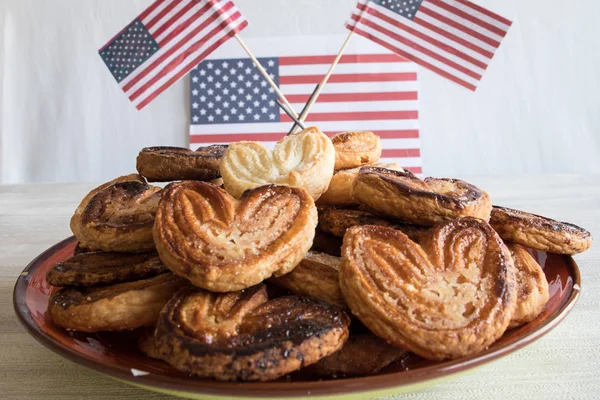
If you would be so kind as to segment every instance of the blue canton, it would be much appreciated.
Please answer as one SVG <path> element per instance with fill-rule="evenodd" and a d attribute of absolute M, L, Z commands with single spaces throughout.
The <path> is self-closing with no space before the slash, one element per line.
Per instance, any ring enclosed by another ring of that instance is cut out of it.
<path fill-rule="evenodd" d="M 136 19 L 106 47 L 99 52 L 100 55 L 118 83 L 123 80 L 155 53 L 159 50 L 159 46 L 140 20 Z"/>
<path fill-rule="evenodd" d="M 191 73 L 191 114 L 192 124 L 215 124 L 280 122 L 280 111 L 275 101 L 277 96 L 274 90 L 269 85 L 249 58 L 236 59 L 204 60 Z M 278 58 L 258 58 L 275 83 L 279 86 L 279 69 Z"/>
<path fill-rule="evenodd" d="M 425 0 L 371 0 L 372 2 L 381 6 L 402 16 L 411 20 L 414 19 L 421 4 Z"/>

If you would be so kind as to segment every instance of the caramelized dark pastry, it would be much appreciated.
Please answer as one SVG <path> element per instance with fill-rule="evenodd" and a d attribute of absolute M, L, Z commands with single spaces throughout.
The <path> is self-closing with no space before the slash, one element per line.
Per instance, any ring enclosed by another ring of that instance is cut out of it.
<path fill-rule="evenodd" d="M 139 173 L 151 182 L 162 182 L 182 180 L 197 180 L 206 181 L 218 178 L 220 177 L 219 166 L 220 161 L 227 148 L 227 145 L 211 145 L 213 146 L 200 147 L 195 151 L 186 148 L 174 147 L 150 147 L 142 149 L 137 158 L 137 169 Z"/>
<path fill-rule="evenodd" d="M 346 309 L 346 304 L 339 287 L 339 280 L 338 275 L 341 258 L 332 256 L 324 253 L 309 251 L 301 262 L 290 272 L 282 276 L 275 278 L 271 278 L 269 281 L 288 290 L 297 295 L 308 296 L 323 300 Z"/>
<path fill-rule="evenodd" d="M 189 280 L 194 285 L 211 291 L 224 292 L 240 290 L 257 284 L 273 275 L 278 276 L 290 272 L 302 259 L 312 245 L 317 219 L 317 212 L 312 197 L 303 189 L 280 186 L 265 186 L 246 191 L 239 201 L 223 190 L 209 183 L 187 181 L 168 185 L 165 189 L 154 227 L 154 238 L 161 259 L 171 271 Z"/>
<path fill-rule="evenodd" d="M 100 252 L 88 252 L 80 254 L 58 263 L 48 271 L 46 278 L 51 285 L 58 286 L 91 286 L 108 285 L 139 280 L 165 273 L 169 270 L 162 264 L 156 252 L 132 253 Z"/>
<path fill-rule="evenodd" d="M 291 296 L 268 300 L 265 285 L 261 284 L 242 291 L 219 294 L 193 288 L 182 289 L 165 305 L 159 317 L 154 337 L 157 352 L 153 353 L 179 370 L 202 377 L 211 377 L 219 380 L 262 381 L 272 380 L 316 362 L 340 349 L 348 338 L 349 317 L 336 307 L 314 299 Z"/>
<path fill-rule="evenodd" d="M 418 225 L 430 226 L 440 222 L 457 218 L 470 216 L 488 221 L 492 207 L 489 195 L 484 191 L 466 182 L 454 179 L 447 179 L 427 178 L 421 180 L 409 172 L 402 172 L 372 167 L 363 167 L 355 180 L 353 196 L 361 203 L 391 218 Z"/>
<path fill-rule="evenodd" d="M 169 273 L 142 280 L 95 288 L 63 288 L 50 297 L 49 310 L 52 319 L 55 324 L 68 330 L 87 332 L 132 330 L 141 327 L 154 325 L 161 309 L 178 289 L 188 284 L 185 280 Z"/>
<path fill-rule="evenodd" d="M 79 223 L 74 231 L 82 247 L 92 250 L 123 252 L 132 252 L 155 249 L 152 235 L 152 228 L 154 224 L 154 218 L 161 195 L 161 188 L 148 185 L 140 181 L 125 181 L 112 184 L 93 195 L 77 219 Z"/>
<path fill-rule="evenodd" d="M 339 237 L 343 237 L 348 229 L 354 226 L 367 225 L 371 225 L 386 226 L 401 231 L 414 241 L 418 242 L 421 235 L 428 229 L 421 226 L 402 223 L 402 222 L 386 220 L 364 211 L 348 209 L 332 208 L 319 208 L 319 228 L 325 232 Z"/>
<path fill-rule="evenodd" d="M 311 250 L 327 254 L 338 257 L 341 257 L 342 238 L 334 236 L 328 233 L 323 232 L 322 230 L 317 227 L 315 231 L 315 236 Z"/>
<path fill-rule="evenodd" d="M 388 344 L 385 340 L 381 339 L 370 333 L 363 334 L 351 334 L 348 340 L 342 349 L 312 365 L 307 368 L 305 372 L 323 377 L 350 377 L 374 374 L 390 364 L 400 359 L 408 353 L 405 349 Z"/>
<path fill-rule="evenodd" d="M 500 236 L 504 240 L 551 253 L 572 255 L 586 251 L 591 246 L 592 238 L 591 233 L 578 226 L 518 210 L 502 207 L 494 206 L 491 213 L 490 223 Z"/>
<path fill-rule="evenodd" d="M 516 283 L 515 268 L 509 251 L 490 225 L 482 220 L 471 217 L 444 222 L 431 228 L 418 245 L 401 232 L 390 228 L 370 225 L 350 228 L 345 235 L 342 252 L 343 260 L 340 270 L 340 285 L 347 303 L 354 314 L 376 335 L 397 346 L 405 348 L 425 358 L 435 360 L 454 359 L 475 354 L 485 349 L 503 335 L 509 324 L 516 306 Z"/>

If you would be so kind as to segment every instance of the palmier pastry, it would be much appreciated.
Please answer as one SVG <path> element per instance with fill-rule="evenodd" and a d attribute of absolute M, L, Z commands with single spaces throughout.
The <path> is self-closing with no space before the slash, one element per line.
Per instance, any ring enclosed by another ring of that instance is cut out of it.
<path fill-rule="evenodd" d="M 266 286 L 262 284 L 242 291 L 219 294 L 193 288 L 182 289 L 165 306 L 160 315 L 155 332 L 156 355 L 179 370 L 202 377 L 210 377 L 221 380 L 261 381 L 272 380 L 303 367 L 314 363 L 340 349 L 348 337 L 349 317 L 335 306 L 314 299 L 291 296 L 268 300 Z"/>
<path fill-rule="evenodd" d="M 525 248 L 519 245 L 513 244 L 508 244 L 507 246 L 511 253 L 513 261 L 515 265 L 517 282 L 517 305 L 511 319 L 509 327 L 512 328 L 525 324 L 532 321 L 541 313 L 549 299 L 549 289 L 546 277 L 541 267 Z"/>
<path fill-rule="evenodd" d="M 139 173 L 151 182 L 162 182 L 182 180 L 199 180 L 203 181 L 212 180 L 220 177 L 219 166 L 220 161 L 224 154 L 227 147 L 226 145 L 211 145 L 213 146 L 200 147 L 195 151 L 186 148 L 174 147 L 148 147 L 141 150 L 137 158 L 137 169 Z"/>
<path fill-rule="evenodd" d="M 306 372 L 319 376 L 326 377 L 344 377 L 361 376 L 375 374 L 385 367 L 405 356 L 408 352 L 404 349 L 390 345 L 385 341 L 369 333 L 364 334 L 351 334 L 346 343 L 342 349 L 323 359 L 307 368 Z"/>
<path fill-rule="evenodd" d="M 348 229 L 354 226 L 367 225 L 372 225 L 385 226 L 402 231 L 412 240 L 418 242 L 422 234 L 427 231 L 427 228 L 421 226 L 402 223 L 402 222 L 386 220 L 364 211 L 348 209 L 340 209 L 333 207 L 327 208 L 319 208 L 319 228 L 325 232 L 339 237 L 343 237 Z"/>
<path fill-rule="evenodd" d="M 92 198 L 101 191 L 116 183 L 120 182 L 137 181 L 145 183 L 144 179 L 141 175 L 135 174 L 128 175 L 119 177 L 96 188 L 89 192 L 80 203 L 70 221 L 70 227 L 74 235 L 78 238 L 80 237 L 81 217 L 85 209 Z M 80 243 L 76 246 L 79 248 L 86 248 Z"/>
<path fill-rule="evenodd" d="M 504 334 L 516 306 L 516 284 L 515 269 L 509 250 L 487 222 L 473 218 L 465 218 L 445 222 L 432 228 L 427 236 L 422 239 L 420 246 L 399 231 L 379 226 L 361 226 L 350 228 L 344 237 L 343 260 L 340 270 L 340 286 L 351 311 L 376 335 L 397 346 L 405 348 L 425 358 L 435 360 L 452 359 L 472 355 L 485 349 Z"/>
<path fill-rule="evenodd" d="M 51 296 L 49 304 L 49 312 L 55 324 L 68 330 L 87 332 L 132 330 L 140 327 L 154 325 L 161 309 L 179 288 L 187 284 L 185 280 L 169 273 L 143 280 L 95 288 L 63 288 Z"/>
<path fill-rule="evenodd" d="M 58 263 L 48 271 L 46 278 L 51 285 L 58 286 L 89 286 L 108 285 L 139 280 L 165 273 L 169 270 L 162 264 L 156 252 L 134 253 L 99 252 L 88 252 L 80 254 Z"/>
<path fill-rule="evenodd" d="M 504 240 L 551 253 L 572 255 L 586 251 L 591 246 L 592 238 L 591 233 L 576 225 L 557 221 L 537 215 L 509 208 L 494 206 L 491 213 L 490 224 Z"/>
<path fill-rule="evenodd" d="M 161 195 L 159 187 L 150 186 L 140 181 L 127 181 L 115 183 L 100 191 L 93 196 L 79 217 L 80 222 L 78 230 L 78 236 L 81 246 L 94 250 L 125 252 L 132 252 L 154 249 L 152 230 L 155 215 Z"/>
<path fill-rule="evenodd" d="M 285 137 L 278 142 L 273 151 L 266 149 L 262 144 L 255 142 L 244 142 L 232 143 L 227 150 L 221 162 L 220 168 L 225 188 L 232 196 L 239 198 L 244 191 L 268 184 L 286 185 L 305 189 L 316 200 L 326 191 L 332 177 L 335 158 L 335 153 L 331 140 L 316 127 L 310 127 L 296 134 Z"/>
<path fill-rule="evenodd" d="M 353 184 L 360 171 L 360 167 L 357 168 L 335 171 L 328 189 L 319 199 L 317 203 L 319 205 L 328 205 L 345 206 L 356 205 L 360 204 L 353 198 Z M 404 171 L 399 164 L 394 163 L 382 164 L 374 164 L 373 166 L 402 172 Z"/>
<path fill-rule="evenodd" d="M 299 295 L 312 297 L 346 308 L 346 304 L 339 287 L 338 271 L 341 262 L 341 258 L 332 256 L 324 253 L 309 251 L 301 262 L 289 273 L 279 277 L 270 279 L 270 282 L 287 289 L 293 293 Z"/>
<path fill-rule="evenodd" d="M 82 247 L 80 243 L 78 241 L 74 249 L 74 255 L 78 255 L 86 253 L 92 252 L 92 251 L 86 248 Z"/>
<path fill-rule="evenodd" d="M 161 259 L 171 271 L 186 278 L 196 286 L 212 291 L 223 292 L 239 290 L 258 284 L 272 275 L 282 275 L 291 271 L 302 259 L 311 246 L 317 222 L 317 211 L 312 198 L 305 190 L 281 186 L 265 186 L 247 191 L 238 201 L 223 190 L 209 183 L 192 181 L 170 184 L 165 188 L 154 226 L 154 239 Z"/>
<path fill-rule="evenodd" d="M 414 224 L 429 226 L 447 220 L 469 216 L 489 220 L 491 209 L 491 203 L 489 195 L 484 191 L 468 183 L 454 179 L 447 179 L 427 178 L 421 180 L 409 172 L 401 172 L 372 167 L 363 167 L 355 181 L 353 195 L 359 202 L 389 217 Z"/>
<path fill-rule="evenodd" d="M 334 135 L 331 139 L 335 149 L 335 171 L 345 169 L 358 167 L 375 163 L 379 160 L 382 152 L 380 137 L 369 131 L 355 131 L 353 132 L 345 132 Z"/>

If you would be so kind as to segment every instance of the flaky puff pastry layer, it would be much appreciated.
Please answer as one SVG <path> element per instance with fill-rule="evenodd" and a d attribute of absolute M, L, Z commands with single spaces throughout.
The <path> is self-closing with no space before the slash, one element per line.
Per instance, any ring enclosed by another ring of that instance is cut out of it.
<path fill-rule="evenodd" d="M 317 211 L 312 198 L 305 190 L 283 186 L 264 186 L 245 192 L 239 201 L 222 189 L 207 182 L 185 181 L 168 185 L 163 192 L 154 227 L 154 239 L 161 259 L 170 270 L 187 279 L 194 285 L 211 291 L 222 292 L 241 290 L 257 284 L 274 275 L 282 275 L 291 271 L 302 259 L 312 244 L 317 223 Z"/>
<path fill-rule="evenodd" d="M 542 268 L 526 249 L 522 246 L 514 244 L 506 244 L 510 251 L 515 266 L 517 282 L 517 305 L 511 319 L 509 327 L 512 328 L 517 327 L 532 321 L 541 313 L 549 299 L 549 287 L 546 277 Z"/>
<path fill-rule="evenodd" d="M 285 137 L 278 142 L 273 151 L 266 149 L 262 144 L 255 142 L 238 142 L 230 145 L 221 161 L 220 168 L 225 189 L 234 197 L 239 198 L 244 191 L 268 184 L 283 185 L 305 189 L 316 201 L 327 189 L 332 176 L 335 159 L 335 152 L 331 140 L 316 127 L 310 127 L 296 134 Z"/>
<path fill-rule="evenodd" d="M 453 179 L 426 178 L 421 180 L 409 172 L 401 172 L 372 167 L 362 167 L 355 181 L 353 195 L 359 202 L 380 213 L 389 217 L 414 224 L 428 226 L 451 219 L 470 216 L 488 221 L 492 207 L 489 195 L 484 191 L 464 181 Z"/>
<path fill-rule="evenodd" d="M 592 245 L 592 235 L 586 230 L 578 226 L 522 211 L 503 207 L 494 206 L 491 213 L 490 224 L 504 240 L 551 253 L 572 255 L 586 251 Z"/>
<path fill-rule="evenodd" d="M 516 306 L 516 282 L 515 269 L 510 253 L 500 238 L 486 222 L 471 217 L 442 223 L 432 228 L 428 236 L 423 238 L 420 246 L 413 242 L 405 234 L 391 228 L 375 226 L 362 226 L 349 229 L 345 237 L 342 251 L 343 260 L 340 272 L 340 286 L 350 309 L 373 333 L 391 343 L 415 352 L 425 358 L 435 360 L 454 359 L 475 354 L 485 349 L 504 334 Z"/>
<path fill-rule="evenodd" d="M 335 149 L 335 170 L 349 169 L 376 163 L 381 156 L 382 150 L 380 137 L 369 131 L 350 131 L 340 133 L 332 136 L 331 140 Z"/>
<path fill-rule="evenodd" d="M 300 263 L 289 273 L 276 278 L 271 278 L 269 281 L 294 293 L 294 294 L 313 297 L 334 304 L 343 308 L 347 307 L 339 286 L 339 280 L 338 275 L 341 258 L 327 254 L 314 251 L 309 251 Z"/>
<path fill-rule="evenodd" d="M 219 380 L 260 381 L 272 380 L 316 362 L 340 349 L 348 337 L 349 317 L 337 307 L 313 299 L 291 296 L 268 300 L 266 287 L 262 284 L 242 291 L 218 294 L 198 289 L 182 289 L 165 306 L 160 315 L 154 336 L 155 346 L 144 344 L 147 353 L 164 360 L 179 370 L 202 377 L 211 377 Z"/>
<path fill-rule="evenodd" d="M 331 180 L 329 187 L 325 193 L 318 199 L 317 204 L 322 205 L 345 206 L 357 205 L 360 203 L 353 197 L 353 188 L 354 182 L 360 171 L 360 167 L 349 169 L 336 171 Z M 404 172 L 400 165 L 395 163 L 380 163 L 372 165 L 374 167 L 382 168 Z"/>
<path fill-rule="evenodd" d="M 99 250 L 109 252 L 135 252 L 154 249 L 152 234 L 154 219 L 160 197 L 161 188 L 149 185 L 141 181 L 134 180 L 114 183 L 94 194 L 80 214 L 78 209 L 74 217 L 79 223 L 76 232 L 81 246 L 90 250 Z"/>

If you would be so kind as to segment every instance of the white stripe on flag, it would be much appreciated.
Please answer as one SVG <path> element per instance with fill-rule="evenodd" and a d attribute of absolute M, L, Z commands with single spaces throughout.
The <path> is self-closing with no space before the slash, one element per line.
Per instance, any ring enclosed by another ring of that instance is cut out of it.
<path fill-rule="evenodd" d="M 344 74 L 371 73 L 375 74 L 386 73 L 417 72 L 418 68 L 417 64 L 410 62 L 400 62 L 374 63 L 350 63 L 338 64 L 335 68 L 335 75 Z M 282 76 L 313 75 L 324 75 L 328 70 L 331 64 L 315 64 L 311 65 L 284 65 L 279 67 L 281 77 Z"/>
<path fill-rule="evenodd" d="M 414 111 L 418 110 L 418 101 L 410 100 L 405 101 L 397 100 L 390 101 L 368 101 L 346 102 L 316 102 L 311 109 L 311 114 L 315 114 L 333 112 L 348 112 L 391 111 Z M 304 107 L 305 103 L 291 103 L 295 110 L 300 110 Z"/>
<path fill-rule="evenodd" d="M 370 93 L 374 92 L 373 86 L 373 82 L 339 83 L 330 83 L 327 84 L 322 93 L 324 94 L 351 93 Z M 419 86 L 418 81 L 392 81 L 378 87 L 376 91 L 379 92 L 409 92 L 418 91 Z M 285 95 L 306 94 L 310 94 L 315 90 L 316 84 L 288 84 L 280 85 L 280 89 Z"/>

